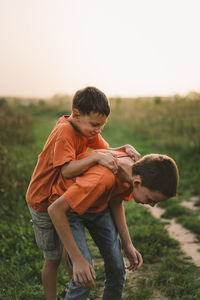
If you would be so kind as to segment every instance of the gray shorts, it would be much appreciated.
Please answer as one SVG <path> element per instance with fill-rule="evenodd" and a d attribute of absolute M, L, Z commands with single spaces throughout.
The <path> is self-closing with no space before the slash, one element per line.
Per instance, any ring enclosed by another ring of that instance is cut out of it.
<path fill-rule="evenodd" d="M 62 245 L 57 233 L 51 220 L 48 213 L 46 212 L 39 212 L 29 207 L 30 212 L 32 216 L 33 228 L 34 229 L 36 242 L 38 247 L 43 250 L 44 258 L 48 260 L 57 260 L 61 258 L 62 256 Z"/>

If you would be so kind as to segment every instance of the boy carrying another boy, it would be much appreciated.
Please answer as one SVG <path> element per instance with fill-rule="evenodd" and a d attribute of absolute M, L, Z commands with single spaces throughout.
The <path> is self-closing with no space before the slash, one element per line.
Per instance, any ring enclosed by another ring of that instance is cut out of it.
<path fill-rule="evenodd" d="M 73 277 L 64 300 L 80 299 L 78 300 L 86 300 L 89 293 L 90 288 L 95 287 L 95 273 L 92 265 L 92 261 L 85 238 L 85 227 L 87 228 L 91 236 L 97 245 L 104 260 L 105 272 L 106 277 L 103 300 L 111 300 L 109 299 L 121 300 L 122 294 L 125 271 L 123 259 L 120 244 L 118 238 L 118 232 L 122 242 L 123 250 L 129 261 L 128 270 L 136 270 L 140 268 L 142 264 L 142 258 L 140 254 L 133 245 L 127 228 L 122 201 L 134 198 L 137 203 L 146 204 L 153 206 L 159 202 L 164 201 L 171 197 L 176 195 L 178 180 L 178 170 L 174 160 L 165 155 L 155 154 L 146 155 L 143 158 L 136 162 L 124 152 L 117 152 L 117 162 L 119 169 L 118 174 L 114 175 L 110 170 L 102 166 L 98 165 L 92 167 L 81 176 L 76 177 L 69 187 L 64 193 L 65 179 L 59 178 L 53 189 L 52 197 L 57 199 L 48 209 L 49 214 L 64 245 L 69 255 L 69 262 L 73 268 Z M 93 154 L 90 152 L 77 156 L 80 160 Z M 108 150 L 101 150 L 105 152 L 112 152 Z"/>
<path fill-rule="evenodd" d="M 45 262 L 42 272 L 42 281 L 46 298 L 47 300 L 56 299 L 57 272 L 62 254 L 62 246 L 47 211 L 50 204 L 55 200 L 52 196 L 52 190 L 59 177 L 68 178 L 68 184 L 65 183 L 65 187 L 71 186 L 71 178 L 82 174 L 90 168 L 97 164 L 107 167 L 116 175 L 118 168 L 115 152 L 110 153 L 94 152 L 89 156 L 77 161 L 77 156 L 82 153 L 86 152 L 88 148 L 95 149 L 108 149 L 108 143 L 101 137 L 100 133 L 105 123 L 110 112 L 109 104 L 106 95 L 96 88 L 92 87 L 87 88 L 77 91 L 73 98 L 72 113 L 69 117 L 65 116 L 61 117 L 49 137 L 39 157 L 27 191 L 26 199 L 32 216 L 36 240 L 39 248 L 43 249 Z M 130 145 L 126 145 L 114 150 L 121 150 L 126 152 L 136 160 L 140 157 L 139 153 Z"/>

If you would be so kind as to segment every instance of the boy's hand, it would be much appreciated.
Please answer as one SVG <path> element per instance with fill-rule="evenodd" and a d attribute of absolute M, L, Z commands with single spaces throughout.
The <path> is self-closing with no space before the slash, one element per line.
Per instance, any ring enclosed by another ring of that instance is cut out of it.
<path fill-rule="evenodd" d="M 82 286 L 86 288 L 95 288 L 96 286 L 94 280 L 96 279 L 95 272 L 91 264 L 88 263 L 84 258 L 80 258 L 78 261 L 73 263 L 73 271 L 74 281 L 77 286 Z"/>
<path fill-rule="evenodd" d="M 131 157 L 135 160 L 135 162 L 139 160 L 141 157 L 140 153 L 137 151 L 136 150 L 134 147 L 128 144 L 124 146 L 124 151 Z"/>
<path fill-rule="evenodd" d="M 141 254 L 136 250 L 132 244 L 130 244 L 123 248 L 125 254 L 128 259 L 130 264 L 127 268 L 129 271 L 133 271 L 137 270 L 142 266 L 143 260 Z"/>
<path fill-rule="evenodd" d="M 114 153 L 102 151 L 95 151 L 95 154 L 92 155 L 97 155 L 97 159 L 98 163 L 99 164 L 108 168 L 115 174 L 117 174 L 119 168 L 118 165 L 117 161 L 117 157 Z"/>

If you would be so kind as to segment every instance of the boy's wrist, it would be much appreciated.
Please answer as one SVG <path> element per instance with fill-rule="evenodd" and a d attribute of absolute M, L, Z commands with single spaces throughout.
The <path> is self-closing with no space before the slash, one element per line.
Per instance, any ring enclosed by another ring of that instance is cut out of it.
<path fill-rule="evenodd" d="M 129 246 L 133 246 L 133 245 L 132 241 L 128 239 L 128 240 L 123 241 L 125 240 L 120 241 L 122 242 L 122 249 L 125 249 L 129 247 Z"/>
<path fill-rule="evenodd" d="M 101 156 L 99 152 L 95 151 L 94 152 L 91 156 L 91 158 L 94 164 L 98 164 L 100 160 Z"/>

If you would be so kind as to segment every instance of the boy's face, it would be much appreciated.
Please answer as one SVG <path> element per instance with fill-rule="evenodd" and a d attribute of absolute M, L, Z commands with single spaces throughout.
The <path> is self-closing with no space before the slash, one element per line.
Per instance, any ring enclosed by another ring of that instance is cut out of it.
<path fill-rule="evenodd" d="M 133 196 L 134 200 L 136 203 L 145 204 L 149 205 L 153 207 L 159 202 L 164 201 L 168 199 L 169 198 L 161 193 L 162 192 L 157 191 L 153 191 L 148 188 L 144 186 L 143 186 L 141 182 L 133 182 Z"/>
<path fill-rule="evenodd" d="M 101 115 L 98 113 L 92 112 L 88 115 L 83 114 L 77 110 L 75 110 L 75 113 L 73 110 L 73 119 L 75 122 L 74 124 L 80 133 L 85 137 L 89 139 L 101 132 L 104 126 L 107 119 L 107 116 L 103 115 Z"/>

